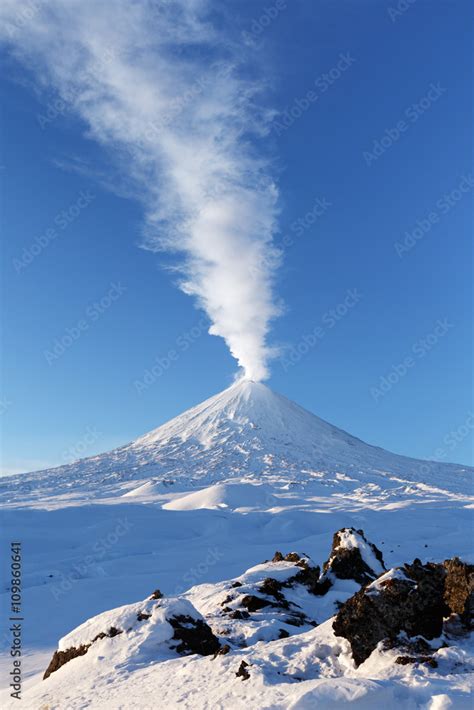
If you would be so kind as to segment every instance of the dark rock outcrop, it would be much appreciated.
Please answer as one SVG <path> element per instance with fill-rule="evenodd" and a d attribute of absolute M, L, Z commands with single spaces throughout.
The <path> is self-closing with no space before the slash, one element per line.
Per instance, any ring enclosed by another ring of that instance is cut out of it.
<path fill-rule="evenodd" d="M 250 594 L 244 596 L 241 600 L 241 605 L 246 608 L 250 612 L 254 612 L 258 611 L 263 608 L 269 606 L 273 606 L 273 603 L 270 601 L 262 598 L 255 595 Z"/>
<path fill-rule="evenodd" d="M 108 632 L 102 632 L 93 638 L 90 643 L 81 645 L 77 647 L 71 647 L 63 651 L 55 651 L 51 660 L 43 676 L 43 680 L 47 679 L 52 673 L 56 671 L 71 660 L 78 657 L 85 655 L 93 643 L 104 638 L 112 638 L 122 633 L 122 631 L 114 627 L 110 627 Z"/>
<path fill-rule="evenodd" d="M 87 645 L 82 645 L 78 647 L 72 647 L 64 651 L 55 651 L 51 660 L 43 676 L 43 680 L 47 679 L 50 675 L 71 660 L 86 654 L 91 644 Z"/>
<path fill-rule="evenodd" d="M 196 619 L 187 615 L 181 615 L 168 618 L 167 620 L 174 629 L 173 640 L 180 642 L 175 646 L 170 646 L 182 655 L 187 655 L 196 653 L 204 656 L 217 653 L 220 649 L 220 643 L 206 622 L 201 619 Z"/>
<path fill-rule="evenodd" d="M 343 528 L 334 534 L 330 558 L 323 564 L 324 579 L 328 579 L 330 573 L 339 579 L 351 579 L 360 584 L 367 584 L 377 578 L 385 569 L 382 553 L 374 544 L 368 541 L 364 534 L 363 530 L 357 530 L 353 528 Z M 375 561 L 371 563 L 368 559 L 369 555 Z"/>
<path fill-rule="evenodd" d="M 270 578 L 265 578 L 259 589 L 262 594 L 273 597 L 281 605 L 288 607 L 288 603 L 285 598 L 284 594 L 282 593 L 283 583 L 269 577 Z"/>
<path fill-rule="evenodd" d="M 304 556 L 294 552 L 290 552 L 284 556 L 280 551 L 276 551 L 271 561 L 274 563 L 285 561 L 294 563 L 296 566 L 301 568 L 301 570 L 284 582 L 279 583 L 280 589 L 293 587 L 296 583 L 307 587 L 310 592 L 316 595 L 323 595 L 328 591 L 331 586 L 331 582 L 326 579 L 321 579 L 321 571 L 319 566 L 314 566 L 311 562 L 308 556 Z"/>
<path fill-rule="evenodd" d="M 467 564 L 461 561 L 457 556 L 444 562 L 446 573 L 444 596 L 445 602 L 452 612 L 458 614 L 464 626 L 470 629 L 473 629 L 474 601 L 474 565 Z"/>
<path fill-rule="evenodd" d="M 418 560 L 391 571 L 357 593 L 341 606 L 333 624 L 336 635 L 345 637 L 351 644 L 354 661 L 358 665 L 365 661 L 382 639 L 395 640 L 401 631 L 410 637 L 421 636 L 426 639 L 438 638 L 442 632 L 444 619 L 453 613 L 459 614 L 466 626 L 469 622 L 469 607 L 472 596 L 473 569 L 454 557 L 444 562 L 423 564 Z M 426 649 L 420 649 L 426 655 Z"/>
<path fill-rule="evenodd" d="M 398 656 L 394 662 L 401 665 L 405 665 L 419 663 L 424 663 L 428 664 L 431 668 L 438 668 L 438 663 L 434 658 L 430 656 L 420 656 L 416 657 L 406 656 Z"/>
<path fill-rule="evenodd" d="M 240 665 L 238 671 L 236 672 L 236 676 L 242 678 L 242 680 L 246 680 L 250 678 L 250 675 L 247 669 L 250 665 L 243 660 Z"/>
<path fill-rule="evenodd" d="M 163 598 L 163 594 L 162 593 L 159 589 L 155 589 L 151 596 L 150 595 L 150 599 L 154 599 L 157 600 Z"/>

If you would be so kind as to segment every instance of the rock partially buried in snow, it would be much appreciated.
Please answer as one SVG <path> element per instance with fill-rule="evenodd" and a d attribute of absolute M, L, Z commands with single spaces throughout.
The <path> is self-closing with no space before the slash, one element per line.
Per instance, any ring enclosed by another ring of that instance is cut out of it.
<path fill-rule="evenodd" d="M 199 585 L 190 589 L 186 596 L 200 609 L 216 633 L 223 636 L 236 648 L 253 645 L 259 641 L 269 641 L 310 630 L 318 624 L 314 616 L 316 610 L 315 597 L 310 587 L 319 579 L 319 567 L 313 565 L 309 559 L 292 552 L 288 557 L 275 561 L 268 561 L 249 569 L 240 578 L 212 585 L 208 584 Z"/>
<path fill-rule="evenodd" d="M 387 572 L 380 552 L 365 536 L 362 530 L 343 528 L 334 535 L 333 547 L 323 575 L 307 555 L 293 551 L 286 554 L 277 551 L 272 559 L 251 568 L 238 578 L 219 583 L 197 585 L 178 598 L 163 598 L 158 588 L 147 600 L 108 611 L 90 619 L 62 639 L 45 673 L 46 678 L 71 662 L 79 674 L 88 674 L 100 662 L 102 668 L 114 669 L 125 664 L 130 671 L 184 655 L 212 656 L 218 666 L 233 672 L 242 680 L 259 683 L 261 664 L 255 660 L 266 643 L 270 659 L 289 658 L 284 675 L 298 681 L 310 678 L 327 663 L 338 674 L 340 664 L 360 665 L 371 656 L 369 674 L 381 664 L 397 675 L 405 665 L 412 672 L 432 673 L 451 650 L 439 641 L 435 649 L 426 640 L 441 636 L 448 641 L 454 633 L 463 638 L 470 623 L 474 569 L 457 558 L 440 563 L 423 564 L 418 560 Z M 297 648 L 303 651 L 296 665 L 292 659 Z M 459 667 L 468 667 L 461 654 Z M 241 666 L 234 664 L 236 652 Z M 320 626 L 328 627 L 317 635 Z M 291 645 L 284 644 L 291 637 Z"/>
<path fill-rule="evenodd" d="M 447 604 L 454 613 L 459 614 L 462 623 L 469 629 L 473 629 L 474 601 L 474 565 L 462 562 L 457 556 L 452 559 L 444 561 L 444 564 L 447 574 L 445 582 L 445 590 L 444 597 Z"/>
<path fill-rule="evenodd" d="M 444 619 L 452 613 L 460 613 L 467 626 L 466 611 L 472 591 L 472 567 L 455 558 L 442 564 L 430 562 L 424 565 L 418 560 L 399 568 L 393 568 L 365 587 L 343 604 L 334 621 L 333 626 L 335 634 L 349 640 L 356 665 L 363 663 L 382 640 L 395 640 L 402 631 L 409 637 L 421 636 L 429 640 L 441 636 Z"/>
<path fill-rule="evenodd" d="M 360 584 L 366 584 L 374 580 L 386 571 L 381 551 L 365 537 L 363 530 L 357 530 L 353 528 L 343 528 L 334 534 L 332 548 L 329 558 L 322 567 L 326 578 L 330 579 L 332 575 L 340 579 L 353 580 Z"/>
<path fill-rule="evenodd" d="M 205 655 L 216 654 L 220 648 L 220 643 L 204 619 L 188 600 L 175 598 L 167 599 L 158 599 L 153 595 L 147 600 L 108 611 L 90 619 L 60 640 L 58 649 L 54 654 L 44 675 L 44 679 L 73 659 L 95 652 L 106 659 L 112 667 L 117 659 L 139 657 L 144 658 L 148 656 L 150 661 L 163 660 L 174 653 L 182 655 L 196 654 Z"/>

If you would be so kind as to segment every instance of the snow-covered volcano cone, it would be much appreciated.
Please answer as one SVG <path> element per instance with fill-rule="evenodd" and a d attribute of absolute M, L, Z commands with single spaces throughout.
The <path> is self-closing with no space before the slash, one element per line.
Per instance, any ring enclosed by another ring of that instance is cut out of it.
<path fill-rule="evenodd" d="M 167 482 L 179 483 L 181 488 L 210 485 L 222 481 L 251 479 L 255 482 L 273 481 L 314 482 L 320 481 L 325 494 L 372 484 L 380 490 L 412 482 L 446 490 L 465 492 L 469 490 L 470 469 L 456 465 L 416 460 L 394 454 L 370 445 L 317 417 L 263 384 L 244 379 L 129 444 L 112 451 L 38 474 L 23 475 L 17 478 L 19 485 L 34 488 L 39 482 L 50 485 L 53 492 L 62 481 L 69 491 L 75 487 L 104 496 L 128 493 L 122 488 L 125 481 L 141 481 L 128 492 L 141 496 L 153 494 L 156 485 L 162 489 Z"/>

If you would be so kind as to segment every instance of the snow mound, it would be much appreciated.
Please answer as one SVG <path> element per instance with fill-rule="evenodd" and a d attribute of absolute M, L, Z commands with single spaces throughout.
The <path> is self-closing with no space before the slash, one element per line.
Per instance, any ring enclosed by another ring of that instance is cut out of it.
<path fill-rule="evenodd" d="M 254 482 L 229 482 L 227 483 L 219 483 L 174 499 L 163 505 L 163 509 L 173 510 L 218 509 L 223 508 L 240 511 L 248 510 L 257 508 L 261 510 L 269 509 L 275 505 L 276 499 L 271 493 L 271 489 L 267 485 Z"/>
<path fill-rule="evenodd" d="M 143 498 L 154 497 L 158 494 L 163 494 L 163 483 L 150 480 L 133 489 L 122 495 L 123 498 Z"/>
<path fill-rule="evenodd" d="M 81 661 L 89 665 L 101 659 L 111 668 L 124 661 L 130 664 L 152 663 L 168 658 L 176 653 L 185 654 L 196 652 L 205 655 L 219 651 L 219 643 L 202 617 L 189 600 L 177 598 L 165 599 L 157 598 L 155 594 L 149 599 L 105 612 L 88 620 L 61 639 L 43 679 L 48 678 L 62 667 L 72 662 L 77 665 L 77 659 L 87 657 L 87 661 Z"/>

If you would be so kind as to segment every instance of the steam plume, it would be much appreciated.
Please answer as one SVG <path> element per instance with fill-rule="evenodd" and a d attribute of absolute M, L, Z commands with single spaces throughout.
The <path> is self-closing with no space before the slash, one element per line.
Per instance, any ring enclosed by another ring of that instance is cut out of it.
<path fill-rule="evenodd" d="M 280 312 L 272 293 L 272 279 L 280 257 L 271 240 L 275 227 L 277 191 L 268 174 L 267 162 L 254 151 L 255 137 L 264 134 L 269 115 L 257 107 L 258 84 L 240 64 L 244 49 L 210 23 L 210 0 L 106 0 L 34 0 L 20 4 L 15 0 L 3 0 L 0 8 L 1 36 L 19 60 L 31 67 L 40 83 L 61 96 L 87 125 L 89 136 L 111 151 L 133 183 L 145 206 L 146 246 L 150 249 L 180 252 L 181 289 L 196 298 L 211 320 L 211 334 L 223 337 L 247 377 L 258 380 L 268 377 L 268 360 L 272 353 L 267 343 L 270 321 Z"/>

